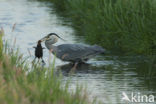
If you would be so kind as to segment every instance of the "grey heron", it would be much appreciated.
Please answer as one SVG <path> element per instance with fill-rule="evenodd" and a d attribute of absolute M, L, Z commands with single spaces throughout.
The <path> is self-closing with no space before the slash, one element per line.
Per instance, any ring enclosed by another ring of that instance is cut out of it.
<path fill-rule="evenodd" d="M 58 40 L 59 37 L 60 39 L 64 40 L 55 33 L 51 33 L 41 39 L 41 42 L 45 41 L 45 45 L 48 49 L 49 50 L 55 55 L 56 55 L 56 57 L 64 61 L 68 61 L 74 63 L 78 63 L 85 62 L 89 59 L 97 55 L 106 52 L 104 51 L 106 50 L 101 47 L 96 45 L 92 45 L 78 44 L 63 44 L 56 46 L 52 44 L 55 44 Z"/>

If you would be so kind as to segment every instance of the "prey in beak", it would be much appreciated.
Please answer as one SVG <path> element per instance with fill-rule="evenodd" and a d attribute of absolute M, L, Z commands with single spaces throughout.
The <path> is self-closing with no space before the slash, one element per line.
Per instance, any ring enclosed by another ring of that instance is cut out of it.
<path fill-rule="evenodd" d="M 36 47 L 32 47 L 35 48 L 35 60 L 34 58 L 33 63 L 36 59 L 37 57 L 38 59 L 38 63 L 40 59 L 42 59 L 42 63 L 46 64 L 45 63 L 43 59 L 43 49 L 46 49 L 42 47 L 41 42 L 43 41 L 39 40 Z"/>

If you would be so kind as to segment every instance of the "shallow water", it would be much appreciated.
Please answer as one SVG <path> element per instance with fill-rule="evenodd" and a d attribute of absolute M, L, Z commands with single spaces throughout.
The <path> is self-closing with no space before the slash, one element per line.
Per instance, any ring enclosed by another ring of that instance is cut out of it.
<path fill-rule="evenodd" d="M 95 98 L 103 103 L 110 104 L 119 104 L 122 97 L 122 92 L 125 92 L 129 94 L 132 92 L 139 92 L 142 94 L 152 94 L 156 96 L 156 84 L 154 79 L 150 81 L 145 79 L 141 74 L 143 73 L 138 73 L 138 69 L 140 72 L 144 69 L 148 67 L 145 66 L 146 59 L 142 57 L 126 57 L 107 55 L 105 56 L 98 56 L 93 59 L 89 60 L 87 64 L 83 64 L 79 65 L 73 74 L 69 77 L 70 70 L 73 66 L 67 62 L 63 62 L 56 58 L 56 66 L 55 64 L 57 70 L 61 70 L 63 74 L 63 82 L 69 79 L 71 80 L 71 89 L 75 89 L 75 88 L 79 82 L 79 85 L 87 86 L 88 96 L 89 94 L 90 99 Z M 66 22 L 64 18 L 57 15 L 54 9 L 52 4 L 48 3 L 33 2 L 25 0 L 0 0 L 0 27 L 3 27 L 6 34 L 5 37 L 11 45 L 14 43 L 14 39 L 16 38 L 16 46 L 20 48 L 20 52 L 24 54 L 24 56 L 30 56 L 28 52 L 28 48 L 32 55 L 29 59 L 30 61 L 33 60 L 34 49 L 32 47 L 36 45 L 36 42 L 50 32 L 54 32 L 58 34 L 63 38 L 67 40 L 66 42 L 60 41 L 55 45 L 66 43 L 83 43 L 83 37 L 76 36 L 74 29 L 70 25 L 70 21 Z M 48 50 L 44 50 L 44 58 L 45 62 L 48 62 L 49 54 Z M 14 31 L 12 33 L 12 26 L 16 23 Z M 50 56 L 53 58 L 55 56 Z"/>

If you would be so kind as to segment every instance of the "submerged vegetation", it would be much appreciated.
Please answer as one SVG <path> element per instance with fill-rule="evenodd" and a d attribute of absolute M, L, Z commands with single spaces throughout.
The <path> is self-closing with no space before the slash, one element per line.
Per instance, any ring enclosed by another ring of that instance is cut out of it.
<path fill-rule="evenodd" d="M 71 18 L 74 27 L 78 30 L 77 33 L 79 35 L 83 35 L 87 41 L 88 42 L 92 44 L 98 44 L 109 50 L 111 50 L 114 52 L 123 52 L 126 54 L 137 54 L 150 55 L 155 53 L 156 51 L 156 28 L 155 30 L 156 24 L 156 0 L 40 0 L 43 1 L 51 1 L 55 4 L 56 10 L 64 15 L 68 18 Z"/>
<path fill-rule="evenodd" d="M 21 57 L 24 55 L 20 55 L 19 56 L 18 51 L 15 51 L 7 45 L 8 44 L 3 45 L 2 40 L 2 31 L 0 34 L 0 55 L 1 53 L 0 62 L 0 103 L 3 104 L 90 104 L 88 100 L 87 99 L 87 95 L 81 93 L 81 89 L 78 88 L 75 93 L 69 93 L 68 88 L 68 82 L 64 85 L 61 84 L 61 80 L 59 76 L 54 74 L 54 67 L 44 68 L 40 67 L 39 65 L 35 65 L 30 69 L 30 64 L 27 64 L 27 61 L 23 58 Z"/>

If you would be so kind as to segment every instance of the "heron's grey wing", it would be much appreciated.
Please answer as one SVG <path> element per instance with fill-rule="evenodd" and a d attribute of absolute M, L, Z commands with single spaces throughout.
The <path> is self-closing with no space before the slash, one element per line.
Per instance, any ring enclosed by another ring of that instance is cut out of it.
<path fill-rule="evenodd" d="M 92 46 L 81 44 L 64 44 L 57 46 L 57 57 L 63 60 L 68 61 L 73 61 L 80 60 L 88 58 L 88 56 L 95 54 L 96 50 L 96 48 L 95 50 L 93 46 Z"/>
<path fill-rule="evenodd" d="M 85 56 L 86 53 L 88 53 L 88 49 L 87 51 L 88 46 L 84 45 L 74 44 L 61 44 L 63 45 L 59 45 L 57 48 L 57 57 L 61 58 L 59 59 L 70 61 L 68 60 L 72 61 L 81 59 L 84 55 Z"/>

